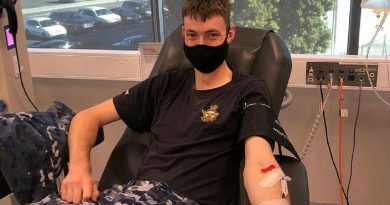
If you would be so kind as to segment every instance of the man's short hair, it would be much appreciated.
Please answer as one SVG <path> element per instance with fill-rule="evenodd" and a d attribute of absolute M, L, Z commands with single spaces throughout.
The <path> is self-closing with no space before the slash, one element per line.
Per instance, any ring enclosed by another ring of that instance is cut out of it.
<path fill-rule="evenodd" d="M 230 19 L 231 5 L 230 0 L 186 0 L 182 11 L 182 17 L 190 16 L 192 18 L 198 20 L 199 17 L 203 22 L 204 22 L 212 17 L 217 16 L 221 16 L 223 17 L 228 27 L 230 24 Z"/>

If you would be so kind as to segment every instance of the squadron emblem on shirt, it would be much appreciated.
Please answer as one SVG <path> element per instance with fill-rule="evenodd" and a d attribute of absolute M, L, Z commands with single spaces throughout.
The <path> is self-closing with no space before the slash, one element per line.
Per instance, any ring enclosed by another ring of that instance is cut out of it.
<path fill-rule="evenodd" d="M 202 122 L 212 122 L 216 120 L 219 115 L 218 110 L 217 112 L 218 107 L 219 106 L 214 104 L 209 106 L 211 107 L 207 110 L 206 111 L 202 109 L 202 116 L 201 118 Z"/>

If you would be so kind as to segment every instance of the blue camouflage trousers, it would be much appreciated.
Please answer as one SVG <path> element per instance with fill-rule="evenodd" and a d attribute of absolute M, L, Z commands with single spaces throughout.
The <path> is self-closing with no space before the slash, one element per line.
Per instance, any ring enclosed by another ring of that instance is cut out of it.
<path fill-rule="evenodd" d="M 25 204 L 31 202 L 40 200 L 49 194 L 56 193 L 57 189 L 56 179 L 60 174 L 68 159 L 67 135 L 70 123 L 75 113 L 66 106 L 60 102 L 56 102 L 45 112 L 25 112 L 0 114 L 0 170 L 5 180 L 13 193 L 20 204 Z"/>
<path fill-rule="evenodd" d="M 0 186 L 9 186 L 11 190 L 20 204 L 26 204 L 30 203 L 43 205 L 66 204 L 58 195 L 57 179 L 68 162 L 68 151 L 67 136 L 71 120 L 74 117 L 75 113 L 65 105 L 59 102 L 54 102 L 46 112 L 25 112 L 4 114 L 0 114 L 0 171 L 7 183 L 6 185 L 0 183 Z M 163 182 L 153 181 L 141 181 L 133 180 L 125 185 L 115 185 L 110 189 L 100 192 L 99 198 L 97 202 L 88 201 L 80 204 L 93 204 L 112 205 L 127 204 L 142 205 L 146 204 L 167 205 L 193 205 L 199 204 L 173 191 L 168 185 Z M 95 145 L 103 141 L 103 132 L 100 128 Z"/>
<path fill-rule="evenodd" d="M 152 181 L 132 180 L 125 185 L 115 185 L 110 189 L 100 192 L 97 202 L 87 201 L 80 203 L 80 205 L 115 205 L 126 205 L 124 204 L 131 205 L 199 205 L 196 202 L 181 195 L 177 193 L 169 187 L 166 183 L 157 181 Z M 61 205 L 68 204 L 57 195 L 54 194 L 49 196 L 37 203 L 32 203 L 35 205 Z"/>

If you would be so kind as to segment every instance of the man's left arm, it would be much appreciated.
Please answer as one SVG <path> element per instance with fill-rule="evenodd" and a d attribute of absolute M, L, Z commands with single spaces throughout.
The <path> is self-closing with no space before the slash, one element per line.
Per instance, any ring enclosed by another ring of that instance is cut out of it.
<path fill-rule="evenodd" d="M 284 199 L 282 193 L 281 180 L 277 180 L 277 182 L 271 186 L 267 187 L 262 186 L 260 182 L 264 183 L 269 180 L 264 181 L 265 177 L 266 178 L 271 176 L 268 176 L 272 172 L 277 170 L 279 166 L 274 156 L 270 145 L 268 141 L 261 137 L 256 136 L 252 136 L 245 140 L 245 165 L 243 173 L 244 180 L 244 184 L 250 200 L 251 204 L 256 205 L 290 205 L 289 200 Z"/>

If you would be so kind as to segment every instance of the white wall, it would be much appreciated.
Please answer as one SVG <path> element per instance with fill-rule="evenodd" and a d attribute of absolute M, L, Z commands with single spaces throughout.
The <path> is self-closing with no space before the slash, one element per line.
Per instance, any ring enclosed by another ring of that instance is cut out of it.
<path fill-rule="evenodd" d="M 390 108 L 378 100 L 372 91 L 363 91 L 359 117 L 356 132 L 356 140 L 355 155 L 353 163 L 353 176 L 350 191 L 350 204 L 357 205 L 379 204 L 384 205 L 388 204 L 388 200 L 384 197 L 390 194 L 388 187 L 390 183 L 390 178 L 388 174 L 390 170 L 390 162 L 387 157 L 390 153 L 388 147 L 390 143 L 389 122 L 390 124 Z M 325 203 L 340 204 L 338 181 L 331 160 L 326 141 L 323 120 L 321 119 L 318 130 L 307 154 L 303 161 L 307 169 L 309 178 L 310 196 L 312 202 L 320 202 Z M 305 88 L 290 88 L 293 95 L 293 103 L 287 108 L 281 111 L 280 118 L 282 124 L 298 152 L 301 153 L 305 143 L 313 126 L 315 117 L 319 110 L 320 94 L 319 89 Z M 358 90 L 344 90 L 344 97 L 343 108 L 349 110 L 349 118 L 343 118 L 342 145 L 342 161 L 343 179 L 346 191 L 350 168 L 350 158 L 352 150 L 353 140 L 353 128 L 357 112 L 358 94 Z M 338 148 L 339 144 L 338 121 L 338 91 L 334 90 L 331 94 L 326 110 L 327 123 L 329 135 L 329 139 L 336 165 L 338 165 Z M 388 99 L 390 99 L 390 92 L 380 92 Z"/>
<path fill-rule="evenodd" d="M 353 162 L 353 173 L 350 188 L 350 203 L 355 205 L 378 204 L 388 204 L 387 200 L 382 197 L 390 194 L 390 189 L 386 188 L 390 183 L 390 177 L 386 176 L 390 169 L 390 162 L 386 157 L 390 152 L 387 148 L 390 143 L 389 125 L 390 121 L 390 108 L 378 99 L 370 88 L 363 88 L 361 99 L 360 112 L 356 129 L 355 154 Z M 281 111 L 280 119 L 290 138 L 300 154 L 315 122 L 315 118 L 319 110 L 319 104 L 321 100 L 318 86 L 305 86 L 305 66 L 307 61 L 339 61 L 343 63 L 365 63 L 365 59 L 355 56 L 317 56 L 293 55 L 293 71 L 290 78 L 289 87 L 293 95 L 293 103 L 287 108 Z M 336 174 L 332 164 L 326 141 L 323 119 L 321 118 L 318 129 L 312 142 L 308 153 L 303 161 L 308 171 L 311 201 L 325 203 L 340 204 L 339 187 Z M 347 192 L 350 170 L 351 155 L 353 144 L 353 136 L 355 119 L 357 114 L 358 98 L 359 92 L 357 87 L 344 87 L 343 93 L 344 99 L 342 108 L 349 110 L 349 117 L 343 118 L 342 133 L 342 170 L 343 184 Z M 337 86 L 334 86 L 327 104 L 326 111 L 329 140 L 336 165 L 338 166 L 339 133 L 338 108 L 339 91 Z M 390 102 L 389 70 L 387 61 L 381 58 L 367 60 L 378 65 L 378 89 L 380 94 Z M 329 91 L 324 88 L 324 95 Z"/>

